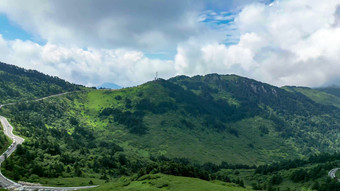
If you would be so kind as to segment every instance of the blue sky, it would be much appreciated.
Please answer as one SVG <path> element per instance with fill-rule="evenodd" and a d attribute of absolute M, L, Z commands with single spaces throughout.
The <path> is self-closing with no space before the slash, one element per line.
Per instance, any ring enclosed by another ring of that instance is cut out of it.
<path fill-rule="evenodd" d="M 4 14 L 0 14 L 0 24 L 1 28 L 0 29 L 0 33 L 5 40 L 14 40 L 19 39 L 23 41 L 32 41 L 38 44 L 42 45 L 46 43 L 46 40 L 41 39 L 39 36 L 35 35 L 33 35 L 29 32 L 23 29 L 19 24 L 14 21 L 9 20 L 9 18 Z"/>
<path fill-rule="evenodd" d="M 206 10 L 202 12 L 201 16 L 203 15 L 207 16 L 205 20 L 199 21 L 210 27 L 216 29 L 220 29 L 223 27 L 228 27 L 234 20 L 235 15 L 240 11 L 239 8 L 242 4 L 242 7 L 247 1 L 239 3 L 234 7 L 226 6 L 220 6 L 224 4 L 220 4 L 216 5 L 212 2 L 207 4 Z M 5 40 L 14 40 L 19 39 L 24 41 L 29 40 L 35 42 L 39 44 L 44 44 L 47 42 L 42 39 L 37 35 L 33 35 L 33 34 L 23 29 L 19 24 L 14 21 L 9 20 L 9 19 L 4 13 L 0 14 L 0 25 L 1 23 L 0 33 Z M 151 58 L 168 59 L 172 57 L 177 53 L 173 51 L 161 52 L 154 52 L 150 51 L 145 54 Z M 217 16 L 224 17 L 230 17 L 230 19 L 216 19 Z M 226 44 L 233 44 L 238 42 L 236 40 L 231 43 L 226 41 Z M 268 3 L 272 1 L 262 1 L 268 4 Z M 217 15 L 209 15 L 213 13 Z M 228 34 L 225 35 L 228 36 Z"/>
<path fill-rule="evenodd" d="M 17 24 L 14 22 L 10 22 L 6 15 L 2 14 L 0 14 L 0 25 L 1 23 L 0 33 L 3 37 L 4 39 L 9 40 L 21 39 L 22 40 L 33 40 L 33 36 L 24 30 Z"/>
<path fill-rule="evenodd" d="M 340 26 L 339 10 L 340 0 L 330 0 L 326 2 L 314 0 L 210 0 L 174 0 L 170 1 L 148 0 L 141 1 L 129 0 L 64 0 L 52 1 L 0 0 L 0 60 L 8 63 L 54 75 L 75 83 L 91 86 L 109 82 L 124 86 L 137 85 L 153 79 L 155 71 L 163 78 L 169 78 L 178 75 L 202 75 L 210 73 L 237 74 L 279 86 L 288 85 L 311 86 L 315 87 L 337 82 L 340 66 L 339 46 Z"/>

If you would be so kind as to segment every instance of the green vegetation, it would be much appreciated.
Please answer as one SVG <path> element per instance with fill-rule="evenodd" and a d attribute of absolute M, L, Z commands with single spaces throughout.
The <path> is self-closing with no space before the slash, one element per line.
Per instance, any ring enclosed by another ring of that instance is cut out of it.
<path fill-rule="evenodd" d="M 332 86 L 328 87 L 318 88 L 317 90 L 325 92 L 335 96 L 340 97 L 340 87 L 338 86 Z"/>
<path fill-rule="evenodd" d="M 336 173 L 336 178 L 337 176 L 339 180 L 340 176 L 340 172 L 339 169 Z"/>
<path fill-rule="evenodd" d="M 87 190 L 100 191 L 123 190 L 139 190 L 177 190 L 181 190 L 185 191 L 190 190 L 212 190 L 237 191 L 241 191 L 250 190 L 239 186 L 233 183 L 229 183 L 218 181 L 207 181 L 196 178 L 190 178 L 186 177 L 176 176 L 161 174 L 149 174 L 137 178 L 134 176 L 131 177 L 123 176 L 112 181 L 108 182 L 100 179 L 92 178 L 78 178 L 80 177 L 72 178 L 43 178 L 37 179 L 37 181 L 50 186 L 72 186 L 79 185 L 77 186 L 92 185 L 100 185 L 99 187 Z"/>
<path fill-rule="evenodd" d="M 318 103 L 326 105 L 332 105 L 337 107 L 340 108 L 340 97 L 337 96 L 330 93 L 326 93 L 328 92 L 326 91 L 320 91 L 316 89 L 313 89 L 305 87 L 299 87 L 287 86 L 283 88 L 285 89 L 285 90 L 293 92 L 300 93 L 306 96 L 315 102 Z M 324 89 L 326 90 L 326 88 Z"/>
<path fill-rule="evenodd" d="M 134 191 L 145 190 L 149 191 L 158 190 L 162 190 L 185 191 L 200 191 L 213 190 L 220 191 L 218 190 L 229 191 L 244 191 L 249 190 L 241 187 L 240 187 L 232 183 L 227 183 L 219 181 L 206 181 L 195 178 L 191 178 L 174 176 L 169 175 L 157 174 L 152 174 L 148 175 L 144 175 L 136 180 L 131 180 L 131 178 L 125 177 L 120 178 L 117 182 L 104 184 L 98 188 L 90 189 L 91 190 L 109 191 L 110 190 L 129 190 Z"/>
<path fill-rule="evenodd" d="M 125 189 L 130 190 L 155 190 L 159 189 L 184 190 L 199 188 L 203 190 L 244 190 L 244 187 L 257 190 L 290 189 L 301 187 L 308 189 L 326 190 L 331 188 L 323 185 L 337 186 L 334 181 L 327 179 L 327 171 L 339 164 L 337 155 L 316 155 L 324 152 L 333 153 L 339 149 L 340 102 L 338 97 L 327 93 L 305 88 L 288 87 L 280 88 L 238 76 L 210 74 L 211 75 L 191 77 L 180 76 L 167 80 L 157 80 L 132 88 L 121 89 L 117 91 L 105 90 L 94 90 L 80 91 L 35 102 L 21 102 L 15 105 L 8 105 L 0 110 L 0 114 L 7 117 L 15 128 L 15 133 L 24 137 L 25 141 L 10 158 L 3 163 L 2 170 L 5 175 L 13 179 L 60 186 L 100 184 L 95 190 Z M 43 93 L 26 94 L 24 88 L 17 84 L 12 87 L 23 93 L 18 95 L 19 100 L 62 92 L 75 90 L 84 88 L 70 84 L 58 86 L 57 90 L 50 91 L 45 88 Z M 60 80 L 51 81 L 51 77 L 45 76 L 47 82 L 33 87 L 56 87 Z M 332 160 L 311 161 L 312 155 L 314 158 L 326 156 Z M 34 81 L 34 75 L 25 77 L 27 82 Z M 31 73 L 42 75 L 31 71 L 21 71 L 26 74 Z M 320 185 L 311 185 L 315 180 Z M 6 102 L 13 101 L 8 98 Z"/>
<path fill-rule="evenodd" d="M 3 127 L 1 123 L 0 124 L 0 144 L 1 146 L 0 151 L 0 155 L 5 152 L 8 147 L 12 144 L 12 140 L 7 137 L 4 133 L 3 131 Z"/>
<path fill-rule="evenodd" d="M 0 62 L 0 104 L 10 103 L 38 98 L 60 93 L 79 90 L 84 88 L 81 86 L 72 84 L 56 77 L 46 75 L 34 70 L 28 70 L 11 65 Z"/>
<path fill-rule="evenodd" d="M 97 178 L 92 177 L 88 178 L 82 177 L 71 177 L 65 178 L 61 177 L 57 178 L 49 178 L 39 177 L 35 175 L 34 180 L 29 180 L 32 182 L 37 182 L 47 186 L 66 187 L 82 186 L 97 185 L 101 185 L 105 184 L 105 180 Z"/>
<path fill-rule="evenodd" d="M 244 180 L 246 186 L 251 186 L 255 190 L 278 190 L 276 189 L 285 190 L 316 190 L 320 191 L 333 190 L 340 190 L 340 183 L 335 180 L 331 180 L 329 177 L 325 176 L 331 169 L 340 165 L 340 154 L 322 154 L 312 156 L 304 160 L 298 159 L 292 160 L 288 160 L 273 164 L 260 166 L 255 169 L 243 170 L 222 170 L 221 173 L 228 173 L 235 176 L 230 176 L 231 178 L 235 177 L 237 171 L 237 177 Z"/>

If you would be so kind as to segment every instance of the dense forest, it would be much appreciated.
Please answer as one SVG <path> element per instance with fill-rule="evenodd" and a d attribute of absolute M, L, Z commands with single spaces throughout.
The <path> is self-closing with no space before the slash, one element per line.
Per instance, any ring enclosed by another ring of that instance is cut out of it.
<path fill-rule="evenodd" d="M 12 65 L 10 65 L 0 62 L 0 99 L 2 104 L 7 103 L 16 102 L 24 100 L 30 100 L 36 98 L 44 97 L 50 95 L 66 92 L 79 90 L 83 88 L 82 86 L 73 84 L 59 78 L 46 75 L 35 70 L 28 70 Z"/>
<path fill-rule="evenodd" d="M 0 147 L 1 145 L 0 150 L 0 152 L 3 153 L 11 143 L 11 140 L 4 134 L 2 125 L 1 124 L 0 122 Z"/>

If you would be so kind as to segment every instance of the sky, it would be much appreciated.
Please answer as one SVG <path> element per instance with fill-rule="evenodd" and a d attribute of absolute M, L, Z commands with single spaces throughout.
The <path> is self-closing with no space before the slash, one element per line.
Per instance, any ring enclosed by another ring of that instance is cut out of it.
<path fill-rule="evenodd" d="M 60 0 L 56 1 L 36 0 L 0 0 L 0 61 L 29 69 L 34 69 L 53 76 L 57 76 L 68 81 L 89 86 L 97 86 L 107 82 L 114 83 L 124 87 L 134 86 L 152 80 L 157 72 L 160 77 L 166 79 L 179 75 L 203 75 L 211 73 L 228 74 L 236 74 L 278 86 L 290 85 L 315 87 L 336 84 L 340 84 L 340 0 L 208 0 L 80 0 Z"/>

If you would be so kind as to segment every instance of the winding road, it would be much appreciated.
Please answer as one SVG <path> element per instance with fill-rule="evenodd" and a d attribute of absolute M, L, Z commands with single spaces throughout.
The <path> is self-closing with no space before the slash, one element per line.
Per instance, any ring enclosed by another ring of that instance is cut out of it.
<path fill-rule="evenodd" d="M 340 183 L 340 178 L 338 177 L 336 177 L 336 171 L 340 170 L 340 168 L 335 168 L 331 170 L 330 170 L 328 174 L 332 179 L 337 179 Z"/>
<path fill-rule="evenodd" d="M 1 172 L 1 167 L 0 170 L 0 186 L 7 189 L 14 190 L 39 190 L 44 191 L 42 190 L 56 191 L 77 190 L 92 188 L 97 187 L 97 185 L 92 186 L 72 187 L 57 187 L 41 186 L 25 185 L 17 183 L 5 177 Z M 16 149 L 18 145 L 24 143 L 24 139 L 23 138 L 13 134 L 13 128 L 5 117 L 1 116 L 0 115 L 0 120 L 3 127 L 4 133 L 8 137 L 13 140 L 13 142 L 8 148 L 0 157 L 0 167 L 2 162 L 6 160 L 6 158 L 10 156 Z M 53 95 L 46 97 L 33 100 L 31 101 L 37 101 L 47 99 L 47 98 L 59 96 L 67 94 L 72 92 L 68 92 L 64 93 Z M 6 104 L 0 105 L 0 109 L 1 108 L 6 105 L 12 105 L 16 103 L 8 103 L 10 104 Z"/>

